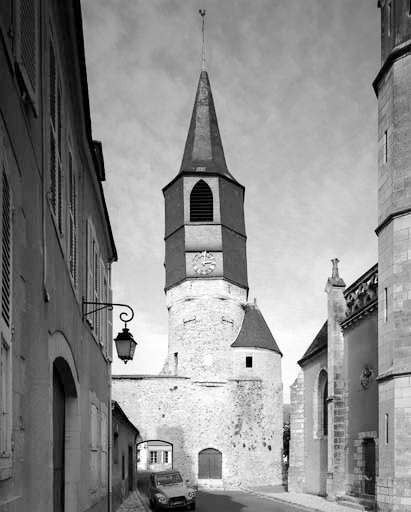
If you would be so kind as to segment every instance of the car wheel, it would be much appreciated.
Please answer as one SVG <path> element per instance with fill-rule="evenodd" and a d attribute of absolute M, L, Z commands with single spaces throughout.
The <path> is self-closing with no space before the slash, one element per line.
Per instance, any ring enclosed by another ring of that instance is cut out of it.
<path fill-rule="evenodd" d="M 189 510 L 195 510 L 196 508 L 196 503 L 194 502 L 189 506 Z"/>

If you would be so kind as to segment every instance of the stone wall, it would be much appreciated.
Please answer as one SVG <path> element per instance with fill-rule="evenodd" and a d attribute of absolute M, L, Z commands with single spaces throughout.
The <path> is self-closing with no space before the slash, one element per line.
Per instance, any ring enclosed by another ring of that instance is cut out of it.
<path fill-rule="evenodd" d="M 290 426 L 290 448 L 289 459 L 288 482 L 288 490 L 292 492 L 303 492 L 305 484 L 305 445 L 304 441 L 305 435 L 304 394 L 304 373 L 301 369 L 297 378 L 290 388 L 291 393 Z"/>
<path fill-rule="evenodd" d="M 174 376 L 113 378 L 113 395 L 133 423 L 139 425 L 140 433 L 143 440 L 159 439 L 173 444 L 174 467 L 182 472 L 183 476 L 193 482 L 197 481 L 199 452 L 207 448 L 213 448 L 222 452 L 222 478 L 225 486 L 277 484 L 281 483 L 282 421 L 282 408 L 281 359 L 277 353 L 270 351 L 265 351 L 265 361 L 262 357 L 262 374 L 272 375 L 269 379 L 254 376 L 248 379 L 233 378 L 225 381 L 202 381 Z"/>

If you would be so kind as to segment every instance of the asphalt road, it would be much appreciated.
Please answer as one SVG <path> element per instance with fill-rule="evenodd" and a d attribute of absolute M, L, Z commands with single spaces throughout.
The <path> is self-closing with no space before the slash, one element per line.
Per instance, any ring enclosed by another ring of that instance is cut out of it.
<path fill-rule="evenodd" d="M 236 491 L 199 491 L 197 497 L 197 512 L 300 512 L 302 509 L 297 506 L 290 505 L 244 492 Z"/>

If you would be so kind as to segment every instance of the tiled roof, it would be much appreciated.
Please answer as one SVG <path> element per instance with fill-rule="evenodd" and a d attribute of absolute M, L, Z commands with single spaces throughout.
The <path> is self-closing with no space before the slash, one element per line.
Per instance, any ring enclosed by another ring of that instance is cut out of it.
<path fill-rule="evenodd" d="M 328 344 L 328 321 L 326 321 L 320 330 L 307 350 L 303 356 L 298 362 L 298 364 L 302 365 L 310 358 L 324 349 L 326 349 Z"/>
<path fill-rule="evenodd" d="M 269 328 L 256 304 L 247 304 L 245 307 L 245 313 L 242 326 L 235 342 L 230 346 L 235 347 L 248 347 L 268 349 L 279 353 L 282 357 L 282 354 Z"/>

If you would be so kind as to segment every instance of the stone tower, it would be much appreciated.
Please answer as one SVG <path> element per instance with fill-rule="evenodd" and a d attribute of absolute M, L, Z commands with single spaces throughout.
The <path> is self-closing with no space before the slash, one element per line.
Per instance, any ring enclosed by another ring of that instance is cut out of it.
<path fill-rule="evenodd" d="M 381 511 L 410 511 L 411 475 L 411 301 L 411 90 L 411 5 L 409 0 L 380 0 L 378 4 L 381 10 L 381 68 L 374 82 L 374 87 L 378 100 L 378 186 L 378 250 L 379 298 L 378 302 L 379 428 L 379 476 L 377 484 L 377 498 Z"/>
<path fill-rule="evenodd" d="M 173 419 L 182 435 L 185 455 L 175 450 L 174 459 L 178 466 L 203 482 L 210 478 L 219 479 L 228 485 L 281 483 L 282 419 L 281 353 L 256 303 L 247 303 L 248 289 L 244 208 L 244 187 L 239 184 L 227 168 L 207 71 L 203 69 L 200 76 L 181 167 L 177 176 L 163 189 L 165 200 L 165 240 L 166 300 L 169 313 L 169 341 L 168 354 L 162 373 L 162 379 L 180 379 L 173 395 Z M 214 478 L 209 476 L 202 466 L 205 453 L 215 460 Z M 164 440 L 168 430 L 160 427 Z M 176 447 L 179 440 L 170 440 Z M 186 417 L 196 419 L 191 423 Z"/>
<path fill-rule="evenodd" d="M 228 363 L 231 343 L 225 343 L 240 326 L 248 293 L 245 226 L 244 219 L 244 187 L 237 182 L 227 169 L 207 72 L 203 70 L 200 77 L 192 116 L 180 171 L 174 180 L 164 188 L 165 204 L 165 236 L 166 252 L 165 257 L 167 306 L 169 310 L 169 351 L 167 363 L 168 371 L 201 378 L 226 378 L 230 372 Z"/>

